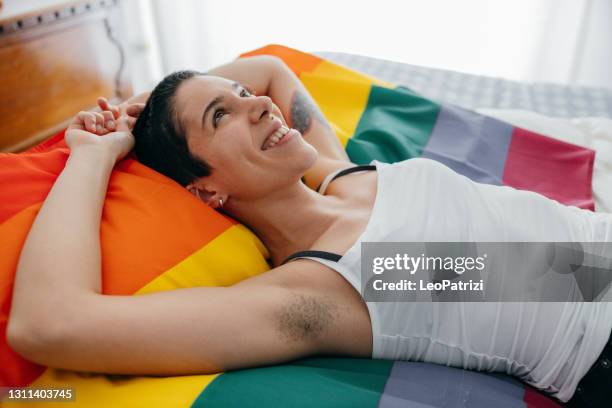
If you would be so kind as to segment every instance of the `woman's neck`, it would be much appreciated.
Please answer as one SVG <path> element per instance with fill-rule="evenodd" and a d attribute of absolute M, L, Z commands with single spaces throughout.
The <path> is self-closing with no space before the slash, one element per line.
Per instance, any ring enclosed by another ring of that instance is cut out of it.
<path fill-rule="evenodd" d="M 309 249 L 342 215 L 346 206 L 342 199 L 332 196 L 324 196 L 312 190 L 301 182 L 297 182 L 289 187 L 275 192 L 256 201 L 242 202 L 236 199 L 232 200 L 231 208 L 227 208 L 233 216 L 250 227 L 263 242 L 270 252 L 274 266 L 278 265 L 287 256 L 297 251 Z"/>

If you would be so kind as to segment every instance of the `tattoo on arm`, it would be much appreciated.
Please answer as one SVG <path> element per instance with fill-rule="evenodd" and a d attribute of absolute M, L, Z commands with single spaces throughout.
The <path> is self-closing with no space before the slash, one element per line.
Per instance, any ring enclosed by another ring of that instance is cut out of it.
<path fill-rule="evenodd" d="M 290 114 L 292 126 L 294 128 L 304 135 L 308 132 L 311 126 L 313 117 L 319 122 L 328 128 L 330 127 L 327 121 L 319 109 L 308 97 L 304 92 L 297 90 L 293 96 L 290 108 Z"/>

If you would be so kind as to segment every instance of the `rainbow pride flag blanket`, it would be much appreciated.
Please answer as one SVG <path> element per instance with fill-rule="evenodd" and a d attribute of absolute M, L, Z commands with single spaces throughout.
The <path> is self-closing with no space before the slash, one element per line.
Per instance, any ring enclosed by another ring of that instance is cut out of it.
<path fill-rule="evenodd" d="M 557 403 L 517 380 L 501 374 L 482 373 L 422 363 L 343 358 L 310 358 L 288 364 L 209 375 L 166 377 L 132 377 L 70 372 L 40 366 L 23 359 L 8 346 L 5 333 L 10 309 L 14 276 L 21 248 L 37 212 L 69 155 L 61 134 L 22 154 L 0 154 L 0 387 L 73 388 L 76 397 L 70 406 L 81 407 L 245 407 L 282 406 L 305 407 L 389 407 L 393 406 L 470 407 L 557 407 Z M 367 163 L 374 159 L 387 162 L 422 156 L 436 159 L 476 181 L 533 190 L 567 204 L 593 209 L 591 182 L 594 151 L 546 137 L 454 106 L 442 105 L 408 90 L 361 74 L 306 53 L 273 44 L 243 55 L 271 54 L 280 57 L 296 73 L 322 109 L 353 162 Z M 227 286 L 268 270 L 266 247 L 248 229 L 203 204 L 177 184 L 130 158 L 118 163 L 111 177 L 101 225 L 103 293 L 129 295 L 196 286 Z M 65 402 L 27 401 L 27 407 L 65 407 Z M 4 397 L 3 406 L 14 406 Z"/>

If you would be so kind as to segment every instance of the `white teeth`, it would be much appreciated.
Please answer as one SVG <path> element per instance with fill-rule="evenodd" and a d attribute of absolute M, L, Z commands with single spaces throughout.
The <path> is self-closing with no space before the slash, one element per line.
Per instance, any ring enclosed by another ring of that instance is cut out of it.
<path fill-rule="evenodd" d="M 265 140 L 263 146 L 262 145 L 262 150 L 266 150 L 272 147 L 279 142 L 282 137 L 287 134 L 290 129 L 283 125 Z"/>

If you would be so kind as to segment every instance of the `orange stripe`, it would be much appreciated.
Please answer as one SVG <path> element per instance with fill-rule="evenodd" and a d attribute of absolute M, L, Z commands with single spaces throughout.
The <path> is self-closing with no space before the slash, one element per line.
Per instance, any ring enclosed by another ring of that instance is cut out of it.
<path fill-rule="evenodd" d="M 54 148 L 61 147 L 65 148 L 67 147 L 64 141 L 64 135 L 66 130 L 62 130 L 62 131 L 52 136 L 40 143 L 26 150 L 26 153 L 31 153 L 44 152 L 50 150 Z"/>
<path fill-rule="evenodd" d="M 37 154 L 0 154 L 0 158 L 3 168 L 0 172 L 0 215 L 0 224 L 25 208 L 44 200 L 60 172 L 64 168 L 67 157 L 67 150 L 55 150 L 52 152 Z"/>
<path fill-rule="evenodd" d="M 22 212 L 0 226 L 0 246 L 2 253 L 0 257 L 0 309 L 0 331 L 2 335 L 0 341 L 0 360 L 2 364 L 0 371 L 0 386 L 24 386 L 30 383 L 43 373 L 45 368 L 25 360 L 8 347 L 5 336 L 12 297 L 13 282 L 18 258 L 23 244 L 32 222 L 40 207 L 40 203 Z"/>
<path fill-rule="evenodd" d="M 240 55 L 240 58 L 258 55 L 273 55 L 282 59 L 292 70 L 298 76 L 303 72 L 311 72 L 323 61 L 321 58 L 284 46 L 275 44 L 271 44 L 263 47 Z"/>
<path fill-rule="evenodd" d="M 59 174 L 64 168 L 70 150 L 66 149 L 55 149 L 44 153 L 0 154 L 0 159 L 3 165 L 3 169 L 0 173 L 0 186 L 7 186 L 0 188 L 0 224 L 20 211 L 32 205 L 43 201 L 52 187 Z M 120 171 L 130 173 L 134 175 L 168 185 L 179 186 L 174 181 L 132 159 L 126 159 L 116 165 L 114 171 Z"/>
<path fill-rule="evenodd" d="M 102 251 L 105 255 L 102 272 L 104 285 L 103 292 L 110 294 L 133 294 L 144 285 L 205 245 L 236 222 L 221 215 L 198 200 L 177 184 L 168 185 L 145 179 L 124 172 L 115 172 L 111 177 L 102 217 L 101 238 Z"/>

